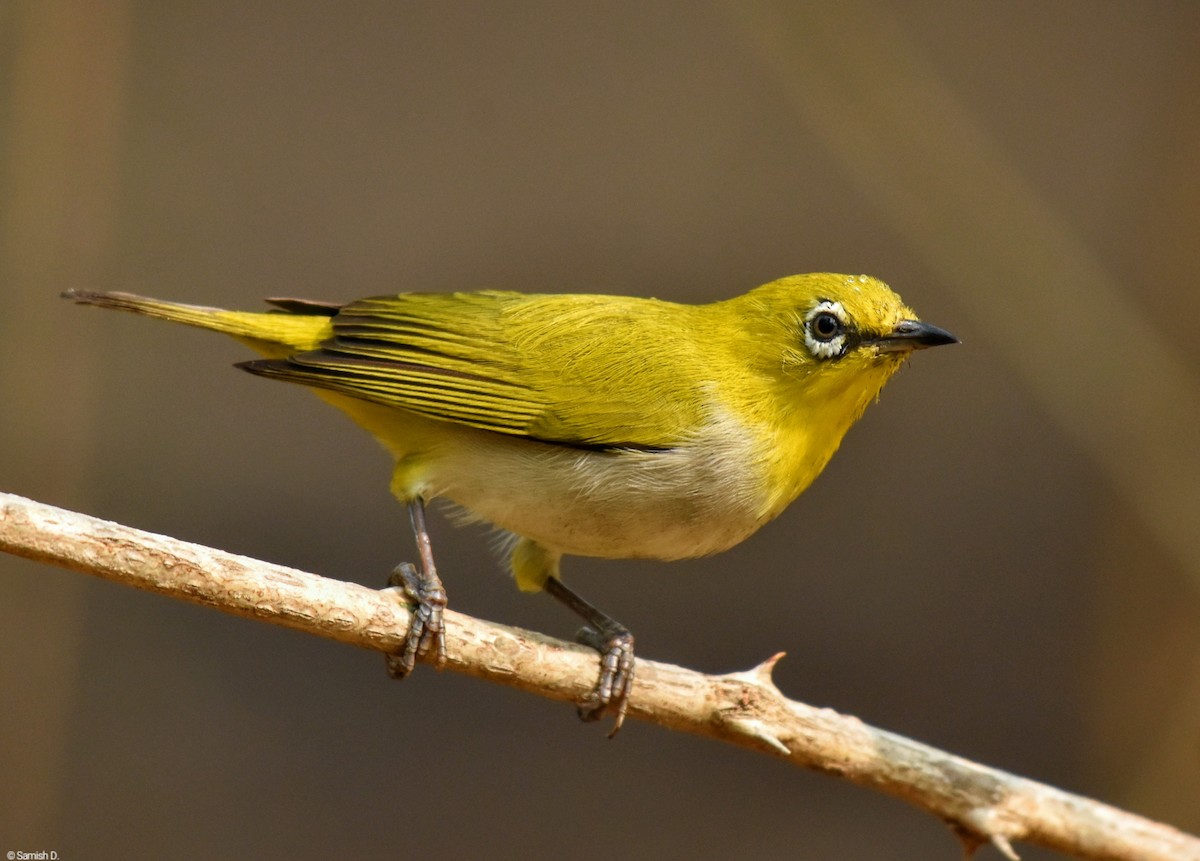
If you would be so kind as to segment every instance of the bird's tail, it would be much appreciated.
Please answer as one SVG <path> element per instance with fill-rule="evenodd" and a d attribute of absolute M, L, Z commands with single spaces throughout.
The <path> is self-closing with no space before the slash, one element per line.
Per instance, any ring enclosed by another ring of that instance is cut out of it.
<path fill-rule="evenodd" d="M 315 349 L 332 334 L 331 317 L 339 310 L 337 305 L 293 299 L 267 300 L 279 306 L 279 310 L 267 312 L 242 312 L 171 302 L 119 292 L 68 290 L 61 295 L 78 303 L 121 310 L 224 333 L 244 342 L 260 353 L 270 356 L 280 356 Z"/>

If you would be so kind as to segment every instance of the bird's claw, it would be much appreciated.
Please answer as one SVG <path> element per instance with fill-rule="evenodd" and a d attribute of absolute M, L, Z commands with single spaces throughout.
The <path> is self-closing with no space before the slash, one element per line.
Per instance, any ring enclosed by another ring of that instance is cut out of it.
<path fill-rule="evenodd" d="M 600 671 L 596 686 L 590 695 L 577 706 L 580 718 L 586 721 L 595 721 L 612 712 L 616 722 L 607 737 L 612 738 L 620 730 L 625 718 L 635 675 L 634 636 L 626 629 L 620 626 L 602 632 L 590 627 L 582 628 L 575 637 L 578 642 L 596 649 L 600 654 Z"/>
<path fill-rule="evenodd" d="M 430 576 L 419 570 L 410 563 L 401 563 L 392 573 L 389 579 L 389 587 L 402 591 L 406 598 L 415 605 L 403 652 L 385 655 L 389 675 L 395 679 L 402 679 L 411 673 L 417 660 L 432 652 L 435 656 L 434 663 L 439 669 L 444 665 L 446 658 L 443 612 L 447 602 L 445 590 L 436 574 Z"/>

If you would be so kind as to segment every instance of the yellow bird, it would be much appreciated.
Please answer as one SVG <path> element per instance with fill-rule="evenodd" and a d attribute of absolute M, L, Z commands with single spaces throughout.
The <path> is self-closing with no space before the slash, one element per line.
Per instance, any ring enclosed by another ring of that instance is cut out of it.
<path fill-rule="evenodd" d="M 629 631 L 561 583 L 559 568 L 562 555 L 673 560 L 714 554 L 736 545 L 783 511 L 821 472 L 849 428 L 913 350 L 957 342 L 950 333 L 920 321 L 887 285 L 866 275 L 810 274 L 781 278 L 735 298 L 699 306 L 653 299 L 583 294 L 539 295 L 494 291 L 380 296 L 342 305 L 293 299 L 267 299 L 276 309 L 260 314 L 180 304 L 121 293 L 70 291 L 63 295 L 82 303 L 125 310 L 230 334 L 267 358 L 237 365 L 254 374 L 307 385 L 375 436 L 396 460 L 390 489 L 410 511 L 420 565 L 400 564 L 390 580 L 417 606 L 404 651 L 388 658 L 392 675 L 403 678 L 422 655 L 445 661 L 442 610 L 447 596 L 434 566 L 423 503 L 438 497 L 511 534 L 511 570 L 521 590 L 548 592 L 586 620 L 579 639 L 601 652 L 601 670 L 595 690 L 579 709 L 590 720 L 612 710 L 620 727 L 633 679 L 633 639 Z"/>

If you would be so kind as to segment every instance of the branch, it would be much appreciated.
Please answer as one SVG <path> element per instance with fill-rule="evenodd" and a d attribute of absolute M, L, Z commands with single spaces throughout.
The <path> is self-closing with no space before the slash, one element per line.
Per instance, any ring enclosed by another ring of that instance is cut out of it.
<path fill-rule="evenodd" d="M 855 718 L 787 699 L 772 682 L 771 673 L 781 654 L 748 671 L 714 676 L 639 658 L 628 716 L 767 753 L 899 797 L 942 819 L 961 837 L 969 854 L 988 842 L 1013 859 L 1012 841 L 1025 841 L 1082 858 L 1120 861 L 1200 861 L 1200 839 L 1119 809 L 957 757 L 898 735 L 870 727 Z M 0 492 L 0 548 L 10 553 L 368 649 L 393 652 L 402 646 L 409 621 L 408 608 L 391 592 L 379 591 L 159 536 Z M 584 647 L 447 611 L 447 668 L 561 701 L 580 701 L 590 692 L 596 673 L 596 654 Z"/>

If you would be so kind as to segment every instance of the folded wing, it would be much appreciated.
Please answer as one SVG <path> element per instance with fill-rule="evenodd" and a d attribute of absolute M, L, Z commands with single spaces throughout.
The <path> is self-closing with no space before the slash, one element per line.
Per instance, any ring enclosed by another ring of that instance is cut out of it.
<path fill-rule="evenodd" d="M 332 319 L 333 337 L 313 351 L 241 364 L 249 372 L 342 393 L 440 420 L 456 422 L 489 431 L 590 448 L 669 448 L 681 441 L 700 419 L 703 408 L 690 337 L 679 337 L 678 325 L 663 326 L 664 316 L 672 323 L 689 308 L 646 299 L 579 295 L 544 296 L 488 291 L 450 294 L 404 294 L 360 300 L 341 307 Z"/>

